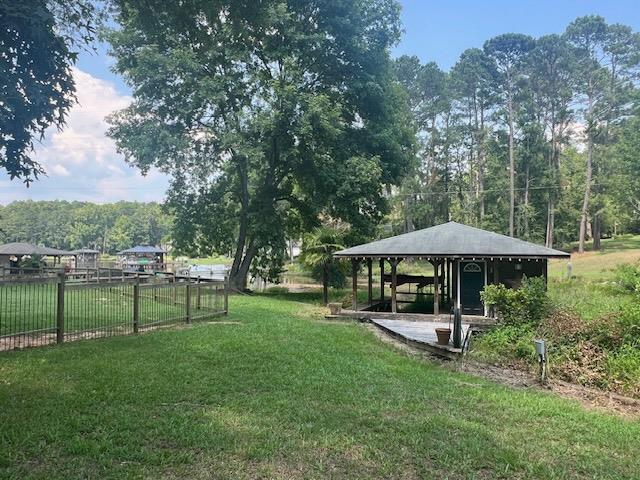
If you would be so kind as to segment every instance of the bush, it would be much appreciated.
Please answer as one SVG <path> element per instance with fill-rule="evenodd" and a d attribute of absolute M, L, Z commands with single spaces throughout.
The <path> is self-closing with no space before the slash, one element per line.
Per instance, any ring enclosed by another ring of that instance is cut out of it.
<path fill-rule="evenodd" d="M 640 292 L 640 269 L 636 266 L 629 264 L 621 264 L 615 270 L 615 282 L 620 289 L 626 292 L 632 292 L 636 293 Z"/>
<path fill-rule="evenodd" d="M 544 278 L 540 277 L 525 278 L 519 289 L 510 289 L 503 285 L 486 285 L 481 295 L 482 299 L 487 306 L 494 307 L 505 324 L 515 325 L 526 324 L 540 324 L 546 318 L 550 311 L 550 304 L 546 289 Z"/>
<path fill-rule="evenodd" d="M 264 293 L 270 294 L 273 295 L 285 295 L 289 293 L 289 289 L 287 287 L 281 286 L 272 286 L 265 289 Z"/>
<path fill-rule="evenodd" d="M 626 306 L 622 309 L 619 319 L 619 322 L 622 328 L 623 339 L 625 343 L 636 346 L 636 348 L 640 348 L 640 303 L 633 303 Z"/>
<path fill-rule="evenodd" d="M 535 348 L 533 341 L 535 336 L 534 331 L 529 325 L 502 325 L 486 332 L 480 335 L 473 343 L 473 349 L 474 355 L 484 360 L 496 363 L 500 363 L 506 360 L 512 359 L 518 361 L 524 360 L 528 363 L 536 358 Z"/>
<path fill-rule="evenodd" d="M 640 394 L 640 349 L 629 345 L 625 345 L 607 358 L 605 369 L 608 377 L 615 385 L 616 389 L 636 396 Z"/>

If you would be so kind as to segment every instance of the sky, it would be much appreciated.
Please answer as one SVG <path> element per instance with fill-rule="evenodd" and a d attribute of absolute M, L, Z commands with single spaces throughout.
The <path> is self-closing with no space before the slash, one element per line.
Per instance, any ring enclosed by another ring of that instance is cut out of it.
<path fill-rule="evenodd" d="M 44 166 L 47 174 L 28 188 L 0 172 L 0 205 L 16 200 L 50 200 L 55 199 L 88 201 L 103 203 L 121 200 L 163 201 L 169 179 L 155 170 L 144 176 L 127 164 L 105 133 L 108 126 L 104 118 L 112 112 L 125 107 L 131 102 L 131 91 L 121 78 L 111 72 L 112 60 L 105 45 L 98 45 L 96 54 L 83 53 L 73 71 L 77 89 L 78 104 L 73 107 L 64 130 L 49 129 L 42 144 L 36 145 L 34 158 Z M 417 55 L 423 62 L 434 61 L 444 69 L 449 69 L 466 48 L 481 47 L 486 40 L 496 35 L 509 32 L 525 33 L 534 36 L 562 32 L 569 23 L 578 16 L 593 14 L 601 15 L 610 23 L 624 23 L 640 31 L 640 0 L 401 0 L 402 16 L 405 32 L 401 41 L 393 50 L 392 55 Z"/>

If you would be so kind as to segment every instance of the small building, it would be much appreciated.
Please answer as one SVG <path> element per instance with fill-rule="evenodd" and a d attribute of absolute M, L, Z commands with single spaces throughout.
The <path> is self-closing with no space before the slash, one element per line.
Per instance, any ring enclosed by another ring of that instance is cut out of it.
<path fill-rule="evenodd" d="M 0 267 L 7 269 L 20 268 L 20 263 L 32 257 L 52 258 L 52 266 L 60 264 L 62 256 L 74 255 L 70 252 L 48 247 L 21 242 L 14 242 L 0 245 Z"/>
<path fill-rule="evenodd" d="M 121 267 L 126 270 L 137 271 L 141 272 L 148 271 L 160 271 L 165 270 L 165 259 L 166 251 L 160 247 L 144 245 L 139 245 L 132 248 L 118 252 L 118 260 Z"/>
<path fill-rule="evenodd" d="M 450 313 L 456 306 L 462 315 L 485 316 L 489 313 L 481 301 L 480 293 L 487 284 L 503 284 L 516 289 L 524 277 L 547 276 L 547 261 L 553 258 L 569 258 L 567 253 L 503 235 L 454 222 L 443 224 L 349 248 L 335 253 L 334 257 L 352 260 L 353 292 L 353 311 L 364 312 L 388 312 L 392 314 L 412 312 L 411 303 L 428 307 L 428 312 L 437 318 L 443 312 Z M 399 263 L 410 259 L 419 259 L 431 264 L 433 273 L 425 275 L 399 274 L 397 270 Z M 359 306 L 357 302 L 357 276 L 362 262 L 366 265 L 368 279 L 367 283 L 368 289 L 367 304 Z M 372 292 L 374 260 L 380 266 L 380 297 L 374 300 Z M 390 295 L 386 295 L 387 287 Z"/>
<path fill-rule="evenodd" d="M 70 252 L 74 257 L 74 268 L 86 268 L 95 269 L 99 267 L 99 259 L 100 253 L 98 250 L 88 249 L 78 249 Z"/>

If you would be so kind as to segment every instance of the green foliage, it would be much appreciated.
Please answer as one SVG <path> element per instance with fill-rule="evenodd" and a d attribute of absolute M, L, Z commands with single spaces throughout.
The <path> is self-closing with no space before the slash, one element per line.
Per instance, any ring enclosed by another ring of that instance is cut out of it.
<path fill-rule="evenodd" d="M 349 222 L 353 238 L 370 236 L 387 208 L 382 186 L 398 183 L 412 159 L 413 132 L 400 88 L 391 81 L 389 51 L 400 35 L 399 6 L 394 0 L 326 1 L 299 2 L 276 0 L 245 2 L 196 0 L 188 5 L 172 2 L 116 0 L 114 4 L 119 27 L 108 35 L 116 62 L 115 68 L 133 87 L 133 104 L 112 116 L 110 134 L 127 159 L 143 171 L 156 167 L 174 176 L 168 202 L 176 217 L 174 245 L 179 252 L 195 256 L 232 251 L 231 281 L 237 288 L 244 288 L 249 270 L 269 280 L 280 273 L 284 259 L 285 239 L 298 237 L 317 226 L 322 215 Z"/>
<path fill-rule="evenodd" d="M 501 325 L 482 335 L 473 341 L 473 351 L 474 355 L 486 361 L 496 363 L 506 361 L 523 361 L 530 362 L 536 358 L 535 349 L 533 342 L 536 333 L 530 324 L 512 324 L 510 325 Z"/>
<path fill-rule="evenodd" d="M 347 230 L 342 228 L 327 226 L 322 226 L 317 228 L 312 232 L 304 236 L 301 250 L 300 259 L 301 264 L 309 271 L 314 279 L 321 282 L 326 275 L 328 285 L 337 288 L 344 288 L 349 267 L 346 262 L 337 261 L 333 257 L 333 253 L 345 248 L 344 243 Z"/>
<path fill-rule="evenodd" d="M 46 263 L 42 257 L 38 255 L 34 255 L 26 258 L 21 258 L 18 263 L 18 267 L 26 269 L 38 269 L 46 267 Z"/>
<path fill-rule="evenodd" d="M 232 295 L 228 320 L 108 339 L 71 342 L 63 346 L 1 353 L 0 420 L 4 437 L 0 478 L 43 478 L 54 480 L 77 478 L 172 478 L 214 477 L 227 479 L 276 478 L 386 479 L 407 476 L 425 478 L 636 479 L 640 470 L 640 423 L 586 409 L 577 403 L 534 388 L 509 388 L 397 350 L 355 322 L 322 322 L 326 310 L 300 303 L 292 293 L 290 302 L 279 297 Z"/>
<path fill-rule="evenodd" d="M 563 281 L 555 280 L 549 284 L 551 303 L 541 323 L 517 323 L 507 321 L 513 317 L 523 318 L 518 302 L 529 303 L 535 289 L 524 296 L 530 300 L 515 299 L 515 292 L 502 287 L 487 289 L 486 297 L 495 305 L 505 305 L 510 315 L 504 315 L 507 325 L 501 325 L 481 335 L 472 346 L 473 354 L 481 359 L 497 363 L 516 364 L 533 369 L 536 365 L 535 355 L 531 355 L 534 338 L 544 338 L 548 343 L 551 375 L 573 382 L 597 387 L 635 396 L 640 396 L 640 376 L 638 372 L 640 357 L 640 302 L 636 293 L 628 291 L 635 286 L 635 268 L 627 265 L 614 271 L 616 283 L 590 281 L 578 278 Z M 628 285 L 628 290 L 617 285 Z M 603 257 L 618 255 L 614 252 Z"/>
<path fill-rule="evenodd" d="M 63 249 L 95 248 L 105 253 L 113 253 L 139 244 L 156 245 L 168 242 L 172 224 L 172 217 L 163 211 L 162 207 L 155 203 L 121 202 L 100 205 L 84 202 L 50 201 L 17 201 L 3 207 L 1 211 L 3 228 L 0 232 L 0 243 L 17 242 L 28 242 Z"/>
<path fill-rule="evenodd" d="M 550 311 L 550 305 L 544 278 L 540 277 L 525 278 L 518 289 L 510 289 L 501 284 L 495 285 L 486 285 L 481 294 L 481 298 L 486 305 L 496 309 L 502 321 L 512 325 L 531 324 L 538 325 Z"/>
<path fill-rule="evenodd" d="M 11 179 L 19 178 L 28 184 L 46 172 L 32 157 L 34 141 L 41 140 L 48 126 L 63 127 L 69 110 L 74 102 L 75 87 L 71 67 L 77 61 L 78 50 L 91 43 L 100 14 L 96 2 L 89 0 L 21 0 L 0 2 L 0 17 L 2 24 L 0 31 L 0 106 L 0 168 L 5 169 Z"/>
<path fill-rule="evenodd" d="M 619 385 L 623 391 L 626 391 L 640 395 L 640 383 L 638 379 L 640 379 L 640 348 L 638 345 L 634 346 L 629 344 L 625 344 L 618 350 L 607 357 L 605 367 L 609 380 L 614 383 Z"/>
<path fill-rule="evenodd" d="M 638 265 L 626 264 L 621 264 L 616 267 L 615 272 L 615 283 L 624 291 L 629 292 L 640 293 L 640 269 Z"/>
<path fill-rule="evenodd" d="M 464 51 L 450 72 L 445 72 L 432 62 L 421 63 L 417 57 L 402 56 L 395 62 L 395 71 L 398 82 L 406 91 L 418 136 L 418 153 L 415 165 L 394 197 L 385 232 L 402 233 L 452 219 L 548 245 L 566 245 L 578 237 L 580 217 L 590 224 L 597 250 L 599 240 L 616 232 L 640 232 L 640 186 L 637 153 L 640 149 L 638 77 L 640 70 L 640 34 L 626 25 L 608 23 L 599 16 L 584 16 L 573 21 L 562 35 L 546 35 L 536 38 L 516 33 L 503 34 L 487 40 L 482 49 L 472 48 Z M 592 148 L 577 150 L 572 144 L 576 122 L 587 126 L 585 133 Z"/>

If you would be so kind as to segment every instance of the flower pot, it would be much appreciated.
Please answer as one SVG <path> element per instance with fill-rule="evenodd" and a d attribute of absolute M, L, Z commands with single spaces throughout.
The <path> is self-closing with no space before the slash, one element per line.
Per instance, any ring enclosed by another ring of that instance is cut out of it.
<path fill-rule="evenodd" d="M 442 345 L 448 345 L 451 333 L 451 329 L 447 328 L 436 328 L 435 330 L 437 337 L 437 344 Z"/>
<path fill-rule="evenodd" d="M 328 305 L 330 312 L 331 315 L 338 315 L 341 313 L 342 305 L 341 303 L 329 303 Z"/>

